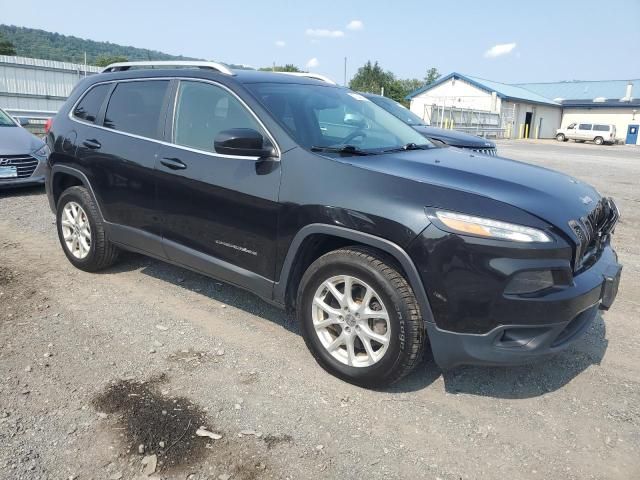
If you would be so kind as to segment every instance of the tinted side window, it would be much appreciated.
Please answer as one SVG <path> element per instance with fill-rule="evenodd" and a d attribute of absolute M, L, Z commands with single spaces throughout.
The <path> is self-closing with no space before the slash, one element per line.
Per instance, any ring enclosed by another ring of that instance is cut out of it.
<path fill-rule="evenodd" d="M 609 131 L 609 126 L 607 125 L 594 125 L 593 128 L 593 130 L 598 131 Z"/>
<path fill-rule="evenodd" d="M 149 138 L 158 138 L 158 128 L 164 97 L 169 84 L 168 80 L 157 80 L 153 81 L 136 81 L 119 83 L 115 89 L 109 101 L 105 115 L 104 126 L 108 128 Z"/>
<path fill-rule="evenodd" d="M 592 126 L 592 124 L 580 124 L 579 127 L 580 130 L 591 130 Z"/>
<path fill-rule="evenodd" d="M 95 122 L 100 109 L 109 90 L 112 84 L 101 84 L 92 88 L 87 92 L 76 106 L 73 112 L 73 116 L 88 122 Z"/>
<path fill-rule="evenodd" d="M 174 117 L 173 140 L 175 144 L 210 152 L 214 152 L 214 140 L 220 131 L 235 128 L 249 128 L 263 132 L 256 120 L 236 98 L 223 88 L 208 83 L 185 81 L 180 81 Z"/>

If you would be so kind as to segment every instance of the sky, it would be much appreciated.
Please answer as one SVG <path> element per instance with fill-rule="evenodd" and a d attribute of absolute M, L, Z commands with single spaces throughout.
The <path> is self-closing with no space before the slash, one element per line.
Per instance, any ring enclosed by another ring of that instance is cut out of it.
<path fill-rule="evenodd" d="M 574 80 L 640 79 L 640 0 L 492 1 L 326 0 L 316 1 L 256 0 L 252 1 L 160 0 L 56 1 L 0 0 L 0 23 L 44 29 L 78 37 L 158 50 L 170 53 L 258 67 L 291 63 L 307 70 L 327 75 L 342 84 L 346 56 L 348 79 L 368 60 L 376 61 L 400 78 L 423 78 L 428 67 L 436 67 L 443 75 L 454 71 L 506 83 Z"/>

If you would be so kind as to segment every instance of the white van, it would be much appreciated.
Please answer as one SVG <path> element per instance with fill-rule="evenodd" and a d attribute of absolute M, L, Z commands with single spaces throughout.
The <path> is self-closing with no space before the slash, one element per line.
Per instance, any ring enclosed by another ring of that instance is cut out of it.
<path fill-rule="evenodd" d="M 572 139 L 578 142 L 593 141 L 596 145 L 601 145 L 605 143 L 615 143 L 616 131 L 615 125 L 584 123 L 572 123 L 565 128 L 558 129 L 556 135 L 556 139 L 563 142 Z"/>

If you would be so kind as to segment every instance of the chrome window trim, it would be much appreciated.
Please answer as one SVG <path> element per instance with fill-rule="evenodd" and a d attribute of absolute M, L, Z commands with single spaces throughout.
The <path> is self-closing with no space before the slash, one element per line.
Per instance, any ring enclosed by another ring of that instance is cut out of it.
<path fill-rule="evenodd" d="M 110 132 L 130 137 L 149 141 L 195 153 L 199 153 L 218 158 L 223 158 L 258 161 L 261 157 L 253 156 L 238 156 L 222 154 L 193 148 L 165 141 L 142 136 L 109 128 L 82 120 L 73 116 L 76 107 L 89 91 L 99 85 L 117 83 L 144 81 L 178 80 L 195 81 L 211 84 L 215 86 L 220 87 L 227 91 L 238 100 L 245 109 L 253 116 L 264 131 L 273 145 L 276 149 L 278 155 L 272 160 L 280 161 L 281 155 L 281 149 L 273 136 L 253 110 L 232 90 L 221 83 L 206 79 L 183 77 L 155 77 L 151 78 L 142 78 L 115 80 L 107 80 L 95 83 L 82 94 L 70 109 L 67 116 L 72 121 L 89 126 Z M 175 116 L 175 105 L 178 95 L 177 89 L 174 101 L 173 113 Z M 172 128 L 174 123 L 172 118 Z"/>

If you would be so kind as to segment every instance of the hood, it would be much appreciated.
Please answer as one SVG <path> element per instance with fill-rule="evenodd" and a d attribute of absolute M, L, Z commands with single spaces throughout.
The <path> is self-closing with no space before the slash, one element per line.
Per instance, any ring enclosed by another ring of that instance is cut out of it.
<path fill-rule="evenodd" d="M 10 126 L 6 127 L 0 127 L 0 155 L 20 155 L 29 154 L 40 148 L 44 145 L 43 141 L 23 128 L 18 126 Z"/>
<path fill-rule="evenodd" d="M 416 150 L 383 155 L 350 158 L 350 163 L 357 163 L 360 167 L 436 186 L 448 188 L 481 196 L 515 207 L 537 217 L 562 230 L 573 239 L 574 234 L 568 224 L 570 220 L 581 218 L 593 210 L 601 197 L 593 187 L 565 174 L 529 164 L 500 157 L 471 154 L 463 150 L 443 148 L 435 148 L 427 150 Z M 425 205 L 443 208 L 452 208 L 448 205 L 434 205 L 432 200 L 425 198 Z"/>
<path fill-rule="evenodd" d="M 433 138 L 455 147 L 472 148 L 495 148 L 495 143 L 480 137 L 452 130 L 445 129 L 424 125 L 412 125 L 413 128 L 427 138 Z"/>

